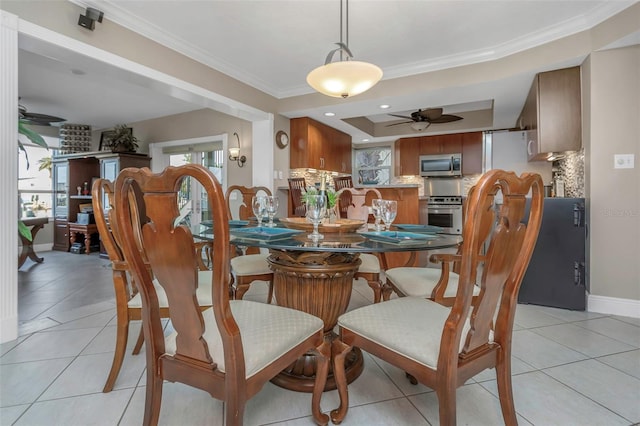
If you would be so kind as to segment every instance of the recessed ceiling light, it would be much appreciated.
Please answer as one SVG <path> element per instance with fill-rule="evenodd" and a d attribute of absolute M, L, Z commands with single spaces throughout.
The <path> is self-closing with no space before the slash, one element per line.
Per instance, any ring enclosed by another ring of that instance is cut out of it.
<path fill-rule="evenodd" d="M 369 138 L 366 138 L 362 139 L 362 142 L 368 142 L 371 140 Z"/>
<path fill-rule="evenodd" d="M 335 115 L 335 113 L 331 112 L 325 112 L 324 115 L 328 117 L 336 116 Z"/>
<path fill-rule="evenodd" d="M 386 104 L 383 104 L 378 107 L 382 109 L 386 109 L 390 108 L 390 105 Z"/>
<path fill-rule="evenodd" d="M 71 73 L 75 75 L 84 75 L 87 73 L 82 70 L 78 69 L 71 69 Z"/>

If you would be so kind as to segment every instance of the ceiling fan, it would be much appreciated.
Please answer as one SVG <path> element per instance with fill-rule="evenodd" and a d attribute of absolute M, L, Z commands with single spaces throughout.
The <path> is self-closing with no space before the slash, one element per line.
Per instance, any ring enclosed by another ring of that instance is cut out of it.
<path fill-rule="evenodd" d="M 386 127 L 410 123 L 412 128 L 417 131 L 422 131 L 429 127 L 432 124 L 448 123 L 464 119 L 460 116 L 449 114 L 443 114 L 443 108 L 428 108 L 426 109 L 418 109 L 409 116 L 393 114 L 388 114 L 395 117 L 408 119 L 409 121 L 400 122 L 387 125 Z"/>
<path fill-rule="evenodd" d="M 19 105 L 19 119 L 28 124 L 44 126 L 50 126 L 55 123 L 66 121 L 66 119 L 54 116 L 43 114 L 28 112 L 27 108 L 22 105 Z"/>

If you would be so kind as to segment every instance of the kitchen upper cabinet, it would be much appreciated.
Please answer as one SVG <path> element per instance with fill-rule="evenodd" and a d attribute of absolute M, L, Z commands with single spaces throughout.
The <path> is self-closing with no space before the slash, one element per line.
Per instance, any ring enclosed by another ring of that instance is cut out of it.
<path fill-rule="evenodd" d="M 458 133 L 459 134 L 451 134 L 420 137 L 420 154 L 422 155 L 443 154 L 462 153 L 462 134 Z"/>
<path fill-rule="evenodd" d="M 580 66 L 563 69 L 536 74 L 519 119 L 519 124 L 522 129 L 527 131 L 527 152 L 529 161 L 545 161 L 555 153 L 580 150 L 582 144 L 581 133 L 581 93 Z"/>
<path fill-rule="evenodd" d="M 291 138 L 290 159 L 290 168 L 312 168 L 322 170 L 336 171 L 342 173 L 351 173 L 352 169 L 351 162 L 351 136 L 307 117 L 292 119 L 290 123 Z"/>
<path fill-rule="evenodd" d="M 403 138 L 396 141 L 394 148 L 394 167 L 396 176 L 411 175 L 419 175 L 420 137 L 415 137 L 413 138 Z"/>
<path fill-rule="evenodd" d="M 482 173 L 482 155 L 483 133 L 481 132 L 462 133 L 462 174 L 467 175 L 478 174 Z"/>

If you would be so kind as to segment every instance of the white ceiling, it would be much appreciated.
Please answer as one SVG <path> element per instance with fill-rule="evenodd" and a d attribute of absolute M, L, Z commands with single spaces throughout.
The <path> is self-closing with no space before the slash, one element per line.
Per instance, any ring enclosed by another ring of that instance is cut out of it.
<path fill-rule="evenodd" d="M 357 143 L 367 136 L 373 141 L 379 140 L 344 122 L 343 118 L 366 117 L 374 123 L 399 120 L 385 113 L 407 115 L 420 108 L 445 106 L 445 113 L 462 113 L 493 105 L 493 121 L 487 128 L 513 127 L 536 70 L 507 79 L 435 91 L 404 94 L 385 93 L 375 99 L 356 98 L 340 103 L 331 98 L 321 107 L 317 107 L 317 97 L 306 83 L 306 73 L 323 63 L 327 54 L 339 39 L 339 0 L 240 0 L 234 1 L 70 0 L 78 5 L 98 8 L 104 12 L 104 17 L 185 54 L 279 99 L 306 94 L 315 101 L 306 103 L 304 95 L 294 110 L 280 112 L 289 117 L 306 115 L 350 133 Z M 350 0 L 349 45 L 356 59 L 374 63 L 384 70 L 383 80 L 406 77 L 420 73 L 496 59 L 590 28 L 635 2 L 627 1 L 516 1 Z M 129 81 L 81 58 L 54 59 L 29 52 L 28 41 L 21 40 L 19 94 L 29 111 L 62 116 L 75 123 L 84 123 L 101 128 L 203 108 L 154 91 L 153 84 Z M 415 133 L 407 126 L 393 126 L 394 136 Z M 390 110 L 379 110 L 380 103 L 391 104 Z M 325 118 L 324 111 L 336 112 L 336 117 Z M 446 125 L 432 125 L 428 130 L 434 132 Z M 579 64 L 575 58 L 565 66 Z M 76 75 L 71 70 L 80 70 L 86 74 Z M 95 31 L 100 32 L 100 23 L 96 23 Z"/>

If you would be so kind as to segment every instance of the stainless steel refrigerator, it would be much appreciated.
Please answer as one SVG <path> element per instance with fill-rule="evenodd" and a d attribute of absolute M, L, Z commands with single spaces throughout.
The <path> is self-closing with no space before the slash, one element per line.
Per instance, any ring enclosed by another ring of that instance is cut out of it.
<path fill-rule="evenodd" d="M 585 253 L 586 235 L 584 203 L 584 198 L 545 198 L 541 228 L 531 260 L 522 282 L 518 298 L 518 302 L 576 310 L 585 310 L 586 304 L 586 276 Z"/>

